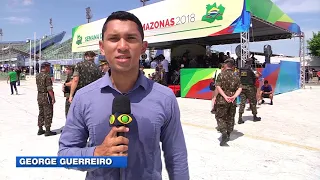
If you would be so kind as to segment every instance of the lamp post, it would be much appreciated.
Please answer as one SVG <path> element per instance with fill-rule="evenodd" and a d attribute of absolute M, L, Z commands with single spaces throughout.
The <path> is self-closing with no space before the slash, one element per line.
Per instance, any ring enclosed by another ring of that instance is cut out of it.
<path fill-rule="evenodd" d="M 36 65 L 36 32 L 34 32 L 34 75 L 35 77 L 37 73 L 36 70 L 37 70 Z"/>
<path fill-rule="evenodd" d="M 0 30 L 0 41 L 2 41 L 3 31 L 1 27 Z"/>
<path fill-rule="evenodd" d="M 39 67 L 39 73 L 41 69 L 41 46 L 42 40 L 40 37 L 39 48 L 39 57 L 38 61 Z"/>
<path fill-rule="evenodd" d="M 87 23 L 90 23 L 90 19 L 91 20 L 93 16 L 91 12 L 91 8 L 89 7 L 87 7 L 86 10 L 86 15 Z"/>
<path fill-rule="evenodd" d="M 2 41 L 3 33 L 3 31 L 1 27 L 0 29 L 0 41 Z M 1 56 L 2 56 L 1 60 L 3 60 L 3 56 L 4 50 L 3 49 L 4 47 L 3 46 L 1 47 L 2 51 Z"/>
<path fill-rule="evenodd" d="M 12 65 L 11 52 L 11 43 L 9 43 L 9 60 L 10 68 Z"/>
<path fill-rule="evenodd" d="M 31 78 L 31 71 L 32 65 L 31 67 L 32 59 L 31 44 L 31 39 L 28 38 L 26 41 L 28 44 L 29 42 L 29 75 Z"/>
<path fill-rule="evenodd" d="M 52 18 L 49 19 L 50 29 L 50 35 L 54 34 L 53 33 L 53 25 Z"/>

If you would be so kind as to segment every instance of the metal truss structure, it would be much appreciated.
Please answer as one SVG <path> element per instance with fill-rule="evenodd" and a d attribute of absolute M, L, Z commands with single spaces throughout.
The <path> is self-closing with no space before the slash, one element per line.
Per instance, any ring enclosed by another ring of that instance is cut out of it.
<path fill-rule="evenodd" d="M 245 64 L 246 58 L 247 60 L 250 56 L 249 45 L 250 40 L 249 37 L 249 31 L 247 32 L 241 32 L 240 35 L 240 43 L 241 51 L 241 55 L 240 59 L 241 57 L 240 67 L 243 67 Z"/>
<path fill-rule="evenodd" d="M 299 54 L 300 58 L 300 88 L 305 88 L 305 62 L 306 64 L 305 55 L 305 36 L 303 32 L 302 32 L 300 36 L 299 35 L 300 43 L 300 50 L 299 48 L 300 52 Z"/>

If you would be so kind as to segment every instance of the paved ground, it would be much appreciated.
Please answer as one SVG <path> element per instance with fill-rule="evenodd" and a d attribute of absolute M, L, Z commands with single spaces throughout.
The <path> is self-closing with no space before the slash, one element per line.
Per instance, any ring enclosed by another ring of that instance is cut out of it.
<path fill-rule="evenodd" d="M 259 115 L 264 119 L 260 122 L 253 122 L 250 111 L 244 112 L 247 120 L 244 125 L 236 125 L 228 147 L 220 147 L 218 139 L 221 135 L 215 131 L 216 122 L 209 111 L 211 105 L 210 101 L 178 98 L 180 106 L 184 131 L 186 138 L 188 149 L 191 180 L 264 180 L 277 179 L 282 180 L 286 179 L 295 180 L 320 180 L 320 120 L 319 116 L 320 104 L 319 96 L 320 92 L 320 86 L 314 87 L 305 89 L 276 96 L 273 106 L 265 104 L 258 109 Z M 57 155 L 59 135 L 50 137 L 37 136 L 37 116 L 38 110 L 36 102 L 36 92 L 34 80 L 23 81 L 19 89 L 20 95 L 10 95 L 9 87 L 4 81 L 0 81 L 0 141 L 2 145 L 0 157 L 0 179 L 33 180 L 43 179 L 48 180 L 84 179 L 85 173 L 72 170 L 44 168 L 40 169 L 15 169 L 15 156 L 27 156 Z M 62 127 L 65 121 L 64 116 L 64 100 L 61 90 L 61 84 L 55 83 L 54 88 L 56 94 L 57 102 L 55 106 L 53 129 L 58 129 Z M 164 179 L 168 179 L 164 170 Z"/>

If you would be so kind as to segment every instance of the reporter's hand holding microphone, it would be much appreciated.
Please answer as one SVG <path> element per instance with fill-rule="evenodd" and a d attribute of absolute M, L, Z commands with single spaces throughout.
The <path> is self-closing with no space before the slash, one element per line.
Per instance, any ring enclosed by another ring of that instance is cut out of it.
<path fill-rule="evenodd" d="M 112 110 L 112 114 L 109 118 L 109 121 L 111 129 L 109 133 L 105 138 L 101 145 L 97 146 L 94 152 L 94 156 L 127 156 L 128 154 L 128 150 L 129 140 L 126 136 L 126 135 L 129 131 L 128 125 L 132 122 L 133 118 L 131 114 L 131 108 L 130 99 L 126 96 L 124 96 L 120 95 L 122 96 L 117 96 L 113 101 Z"/>
<path fill-rule="evenodd" d="M 112 127 L 110 132 L 109 133 L 105 138 L 102 144 L 96 147 L 95 151 L 94 152 L 94 156 L 127 156 L 128 146 L 129 141 L 128 138 L 121 136 L 118 137 L 117 134 L 120 133 L 125 133 L 129 131 L 129 128 L 128 128 L 124 126 L 119 126 L 121 127 Z"/>

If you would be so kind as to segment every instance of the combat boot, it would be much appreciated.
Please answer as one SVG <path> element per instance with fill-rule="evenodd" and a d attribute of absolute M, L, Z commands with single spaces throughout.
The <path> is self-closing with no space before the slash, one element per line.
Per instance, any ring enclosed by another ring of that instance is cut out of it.
<path fill-rule="evenodd" d="M 50 136 L 55 135 L 58 133 L 50 131 L 50 128 L 46 128 L 45 135 L 46 136 Z"/>
<path fill-rule="evenodd" d="M 253 119 L 254 122 L 261 121 L 261 117 L 257 117 L 257 115 L 255 115 L 254 114 Z"/>
<path fill-rule="evenodd" d="M 242 118 L 242 114 L 239 114 L 238 124 L 243 124 L 244 122 Z"/>
<path fill-rule="evenodd" d="M 39 127 L 39 129 L 37 135 L 41 135 L 46 133 L 45 132 L 42 127 Z"/>
<path fill-rule="evenodd" d="M 227 132 L 227 141 L 230 141 L 230 137 L 231 133 L 229 132 Z"/>
<path fill-rule="evenodd" d="M 227 145 L 226 144 L 228 141 L 228 135 L 225 133 L 222 134 L 222 139 L 220 143 L 220 147 L 221 146 Z"/>

